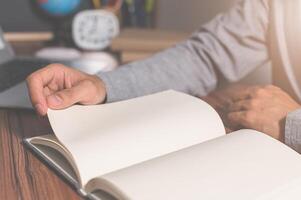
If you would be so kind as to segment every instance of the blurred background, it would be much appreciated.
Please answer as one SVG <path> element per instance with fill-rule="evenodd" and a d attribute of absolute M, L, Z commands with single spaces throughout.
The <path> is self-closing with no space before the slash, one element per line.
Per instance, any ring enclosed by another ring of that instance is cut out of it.
<path fill-rule="evenodd" d="M 154 17 L 153 16 L 154 24 L 154 28 L 166 29 L 169 30 L 192 31 L 198 28 L 201 24 L 206 22 L 216 15 L 218 13 L 226 10 L 238 0 L 155 0 Z M 41 31 L 50 30 L 49 24 L 44 21 L 34 13 L 31 6 L 33 0 L 1 0 L 0 5 L 0 23 L 5 31 Z M 92 1 L 88 0 L 83 0 L 80 10 L 92 8 Z M 143 0 L 136 0 L 141 1 Z"/>
<path fill-rule="evenodd" d="M 85 56 L 96 60 L 95 52 L 106 52 L 113 56 L 116 60 L 119 63 L 108 69 L 111 70 L 120 65 L 146 58 L 161 50 L 169 47 L 189 37 L 189 35 L 203 24 L 209 21 L 219 13 L 227 11 L 237 0 L 124 0 L 120 10 L 117 15 L 120 25 L 120 32 L 117 37 L 113 39 L 108 47 L 96 50 L 82 48 L 74 42 L 74 35 L 72 35 L 72 23 L 74 16 L 84 10 L 90 10 L 98 8 L 102 8 L 108 4 L 113 3 L 109 0 L 58 0 L 69 4 L 76 3 L 80 4 L 65 17 L 54 17 L 40 10 L 36 4 L 45 4 L 55 0 L 1 0 L 0 5 L 0 25 L 6 33 L 6 37 L 13 46 L 17 54 L 32 55 L 44 57 L 53 53 L 52 59 L 57 53 L 52 47 L 67 47 L 70 55 L 75 55 L 75 49 L 78 53 L 95 53 L 91 56 Z M 266 84 L 271 82 L 271 71 L 270 64 L 259 69 L 244 80 L 248 83 Z M 43 51 L 50 47 L 52 51 Z M 35 38 L 31 38 L 27 35 L 35 36 Z M 73 51 L 70 54 L 70 47 Z"/>

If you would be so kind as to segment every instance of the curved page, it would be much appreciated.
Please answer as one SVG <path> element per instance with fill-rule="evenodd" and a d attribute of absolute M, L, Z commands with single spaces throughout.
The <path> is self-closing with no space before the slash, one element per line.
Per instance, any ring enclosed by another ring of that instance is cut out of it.
<path fill-rule="evenodd" d="M 60 142 L 64 144 L 74 157 L 80 173 L 83 185 L 93 178 L 124 168 L 200 143 L 220 136 L 225 134 L 224 127 L 220 118 L 214 109 L 204 102 L 196 98 L 174 91 L 168 91 L 160 93 L 121 102 L 103 105 L 91 106 L 75 106 L 65 110 L 56 111 L 52 110 L 48 110 L 48 116 L 53 129 Z"/>
<path fill-rule="evenodd" d="M 94 179 L 94 184 L 88 184 L 87 191 L 93 190 L 93 185 L 97 188 L 102 188 L 110 192 L 120 199 L 142 200 L 165 200 L 169 199 L 176 200 L 181 200 L 185 199 L 190 200 L 218 200 L 222 199 L 229 200 L 278 200 L 282 199 L 299 200 L 301 195 L 301 159 L 300 155 L 288 147 L 264 134 L 255 131 L 247 130 L 242 130 L 226 136 L 158 158 L 109 174 L 103 176 L 98 179 Z"/>

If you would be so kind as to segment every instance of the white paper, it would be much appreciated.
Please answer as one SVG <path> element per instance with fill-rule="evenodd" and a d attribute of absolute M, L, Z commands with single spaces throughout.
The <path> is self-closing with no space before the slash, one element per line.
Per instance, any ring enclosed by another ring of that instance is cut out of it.
<path fill-rule="evenodd" d="M 164 200 L 168 199 L 177 200 L 187 199 L 192 200 L 208 199 L 213 200 L 227 199 L 236 200 L 267 200 L 282 199 L 299 200 L 301 196 L 301 156 L 283 144 L 261 133 L 249 130 L 243 130 L 196 146 L 128 168 L 103 176 L 96 185 L 105 185 L 113 191 L 118 192 L 121 199 L 142 200 Z"/>
<path fill-rule="evenodd" d="M 49 109 L 48 116 L 53 129 L 58 138 L 70 151 L 73 155 L 81 175 L 83 185 L 85 185 L 90 179 L 148 160 L 215 138 L 225 134 L 224 127 L 220 118 L 214 109 L 204 102 L 196 98 L 180 93 L 172 91 L 168 91 L 157 94 L 126 101 L 110 104 L 94 106 L 75 106 L 65 110 L 55 111 Z"/>

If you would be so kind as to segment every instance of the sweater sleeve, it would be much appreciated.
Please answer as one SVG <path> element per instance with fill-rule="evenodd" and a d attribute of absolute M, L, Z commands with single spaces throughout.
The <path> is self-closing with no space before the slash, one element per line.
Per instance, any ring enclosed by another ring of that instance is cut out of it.
<path fill-rule="evenodd" d="M 187 40 L 148 59 L 136 62 L 123 66 L 112 72 L 103 73 L 97 74 L 105 82 L 107 93 L 107 102 L 113 102 L 145 95 L 169 89 L 172 89 L 190 94 L 196 96 L 203 96 L 214 89 L 218 82 L 217 74 L 222 74 L 229 82 L 238 81 L 257 67 L 261 66 L 267 62 L 269 58 L 267 44 L 269 16 L 269 0 L 245 0 L 238 3 L 226 13 L 217 16 L 210 22 L 202 27 Z"/>
<path fill-rule="evenodd" d="M 285 130 L 285 143 L 292 148 L 298 152 L 301 153 L 301 109 L 300 109 L 290 113 L 289 114 L 286 119 Z"/>

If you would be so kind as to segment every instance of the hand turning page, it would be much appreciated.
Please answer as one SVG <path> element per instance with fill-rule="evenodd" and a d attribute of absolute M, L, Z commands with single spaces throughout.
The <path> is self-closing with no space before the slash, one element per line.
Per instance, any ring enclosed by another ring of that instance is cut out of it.
<path fill-rule="evenodd" d="M 49 110 L 48 115 L 50 121 L 57 138 L 72 154 L 80 173 L 83 186 L 92 178 L 120 169 L 182 149 L 225 134 L 225 130 L 222 122 L 215 110 L 204 102 L 198 99 L 187 95 L 172 91 L 168 91 L 162 93 L 116 103 L 94 106 L 75 106 L 68 109 L 59 111 Z"/>

